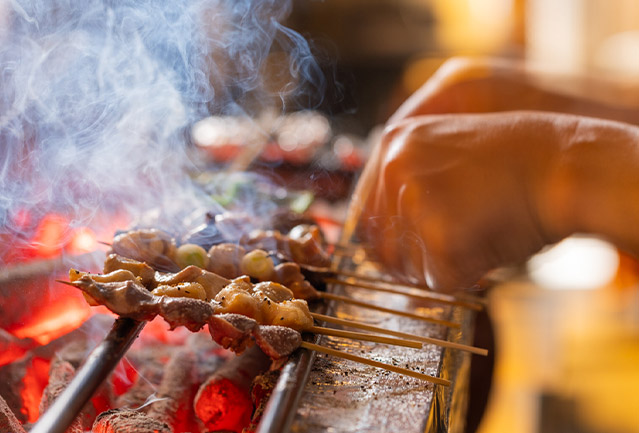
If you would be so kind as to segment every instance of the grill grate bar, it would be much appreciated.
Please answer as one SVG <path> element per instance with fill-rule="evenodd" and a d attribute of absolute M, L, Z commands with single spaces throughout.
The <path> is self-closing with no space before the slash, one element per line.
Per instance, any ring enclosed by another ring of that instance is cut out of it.
<path fill-rule="evenodd" d="M 144 327 L 147 322 L 140 322 L 125 318 L 117 318 L 114 323 L 112 328 L 102 342 L 94 349 L 80 368 L 69 385 L 59 396 L 52 406 L 40 418 L 30 431 L 32 433 L 64 433 L 98 388 L 115 367 Z"/>

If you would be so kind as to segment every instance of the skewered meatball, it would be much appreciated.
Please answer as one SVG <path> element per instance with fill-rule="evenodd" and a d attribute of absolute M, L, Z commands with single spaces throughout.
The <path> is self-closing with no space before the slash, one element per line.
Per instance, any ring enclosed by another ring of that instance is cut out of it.
<path fill-rule="evenodd" d="M 226 278 L 234 278 L 241 274 L 240 271 L 240 262 L 247 252 L 244 248 L 238 245 L 229 243 L 223 243 L 211 247 L 208 253 L 209 255 L 208 270 Z"/>

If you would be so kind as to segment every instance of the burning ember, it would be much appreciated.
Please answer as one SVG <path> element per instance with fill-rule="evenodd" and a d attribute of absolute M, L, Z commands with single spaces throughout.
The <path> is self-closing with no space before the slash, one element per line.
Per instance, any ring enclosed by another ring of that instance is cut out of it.
<path fill-rule="evenodd" d="M 201 432 L 210 431 L 214 424 L 219 429 L 240 432 L 249 425 L 254 408 L 250 395 L 252 381 L 260 372 L 264 372 L 270 364 L 264 355 L 257 355 L 234 357 L 211 341 L 207 332 L 193 334 L 184 331 L 170 331 L 167 325 L 160 321 L 155 321 L 150 324 L 114 371 L 67 431 L 122 432 L 148 428 L 134 431 Z M 6 353 L 17 353 L 10 362 L 0 367 L 0 431 L 20 432 L 36 421 L 68 384 L 96 341 L 105 334 L 112 320 L 110 316 L 99 314 L 93 316 L 69 333 L 63 331 L 66 325 L 53 330 L 47 321 L 47 328 L 57 336 L 43 343 L 30 339 L 28 348 L 23 340 L 7 334 Z M 39 326 L 34 321 L 33 330 Z"/>
<path fill-rule="evenodd" d="M 196 229 L 206 212 L 223 210 L 193 182 L 193 174 L 202 169 L 185 134 L 197 120 L 224 113 L 251 118 L 248 113 L 295 99 L 297 88 L 313 75 L 319 85 L 322 80 L 305 40 L 279 23 L 290 13 L 290 2 L 214 1 L 107 2 L 91 0 L 80 5 L 55 0 L 45 3 L 22 0 L 1 5 L 0 58 L 6 67 L 0 104 L 0 167 L 0 222 L 0 331 L 0 431 L 20 432 L 36 422 L 75 374 L 80 364 L 108 329 L 114 317 L 104 309 L 91 310 L 78 290 L 54 283 L 72 264 L 85 271 L 96 270 L 98 242 L 111 239 L 116 231 L 133 225 Z M 157 321 L 150 324 L 68 431 L 131 431 L 133 426 L 153 431 L 205 431 L 204 423 L 197 418 L 193 404 L 199 388 L 231 356 L 205 336 L 169 331 L 166 325 Z M 240 432 L 251 420 L 250 381 L 224 388 L 244 397 L 225 409 L 224 429 Z M 261 68 L 270 51 L 285 54 L 291 74 L 285 93 L 264 85 Z M 219 398 L 202 392 L 197 407 L 219 407 Z"/>

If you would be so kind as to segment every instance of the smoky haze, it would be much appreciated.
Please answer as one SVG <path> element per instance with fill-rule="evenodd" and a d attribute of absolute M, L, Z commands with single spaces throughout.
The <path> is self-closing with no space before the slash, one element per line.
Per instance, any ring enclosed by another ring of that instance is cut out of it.
<path fill-rule="evenodd" d="M 271 104 L 281 108 L 291 95 L 305 91 L 322 94 L 323 78 L 305 39 L 281 24 L 292 8 L 289 1 L 211 1 L 19 0 L 0 0 L 0 59 L 2 83 L 0 93 L 0 237 L 28 240 L 31 234 L 17 216 L 27 212 L 33 222 L 52 211 L 69 217 L 72 226 L 97 226 L 115 210 L 126 212 L 131 218 L 164 227 L 184 220 L 185 215 L 212 206 L 192 185 L 188 173 L 196 167 L 187 143 L 190 124 L 210 114 L 251 114 Z M 266 83 L 261 67 L 272 50 L 286 53 L 289 82 L 275 90 Z"/>

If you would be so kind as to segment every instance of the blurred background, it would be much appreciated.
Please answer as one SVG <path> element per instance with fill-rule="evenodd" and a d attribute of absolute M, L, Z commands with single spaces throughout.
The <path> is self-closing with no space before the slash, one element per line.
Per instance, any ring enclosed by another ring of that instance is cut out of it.
<path fill-rule="evenodd" d="M 319 108 L 329 114 L 337 131 L 362 140 L 364 156 L 378 126 L 448 58 L 455 55 L 492 56 L 520 59 L 559 74 L 585 74 L 614 80 L 639 82 L 639 3 L 635 0 L 327 0 L 319 2 L 297 1 L 289 25 L 311 39 L 325 70 L 334 72 L 337 85 L 329 89 Z M 487 410 L 477 430 L 481 433 L 639 433 L 639 268 L 637 262 L 597 239 L 572 238 L 530 261 L 527 267 L 515 271 L 489 294 L 496 344 L 495 370 Z"/>

